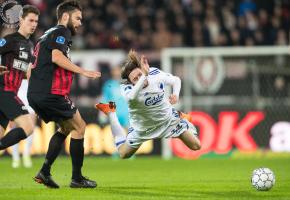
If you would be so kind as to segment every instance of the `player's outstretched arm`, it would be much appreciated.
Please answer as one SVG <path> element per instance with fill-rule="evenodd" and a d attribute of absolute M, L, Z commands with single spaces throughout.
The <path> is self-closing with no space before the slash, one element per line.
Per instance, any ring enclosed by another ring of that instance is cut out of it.
<path fill-rule="evenodd" d="M 180 77 L 174 76 L 172 77 L 168 80 L 167 81 L 171 84 L 173 88 L 173 92 L 169 97 L 169 101 L 171 104 L 175 104 L 179 101 L 179 97 L 181 86 L 181 79 L 179 78 Z"/>
<path fill-rule="evenodd" d="M 180 78 L 169 73 L 166 73 L 161 71 L 162 77 L 162 78 L 166 84 L 170 85 L 172 88 L 172 93 L 169 97 L 169 101 L 171 104 L 175 104 L 179 101 L 179 97 L 181 86 L 181 80 Z"/>
<path fill-rule="evenodd" d="M 52 52 L 52 62 L 56 64 L 60 67 L 73 72 L 76 73 L 80 74 L 89 78 L 95 79 L 101 77 L 101 73 L 96 71 L 91 71 L 85 70 L 74 64 L 65 56 L 64 55 L 61 51 L 57 49 L 53 49 Z"/>

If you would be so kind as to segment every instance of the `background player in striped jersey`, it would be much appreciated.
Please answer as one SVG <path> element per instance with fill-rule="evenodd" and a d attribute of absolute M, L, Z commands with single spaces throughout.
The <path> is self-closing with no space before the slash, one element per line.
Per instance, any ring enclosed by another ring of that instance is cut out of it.
<path fill-rule="evenodd" d="M 196 129 L 188 120 L 180 116 L 180 114 L 173 108 L 172 104 L 176 104 L 179 98 L 179 94 L 181 86 L 181 80 L 177 77 L 153 67 L 150 68 L 145 57 L 143 55 L 140 62 L 136 52 L 130 51 L 128 58 L 123 66 L 122 78 L 126 79 L 127 83 L 122 85 L 122 91 L 129 105 L 130 123 L 127 138 L 117 118 L 114 103 L 104 104 L 100 103 L 95 106 L 109 116 L 113 137 L 114 135 L 115 143 L 121 158 L 129 158 L 136 152 L 143 142 L 151 139 L 160 138 L 180 138 L 186 146 L 193 150 L 198 150 L 201 148 Z M 165 96 L 165 86 L 168 85 L 172 87 L 173 91 L 168 100 Z"/>
<path fill-rule="evenodd" d="M 32 54 L 33 46 L 29 38 L 35 31 L 38 23 L 39 11 L 36 7 L 29 5 L 25 5 L 20 14 L 20 26 L 17 32 L 8 35 L 1 39 L 0 40 L 0 46 L 1 64 L 4 68 L 2 67 L 0 79 L 0 96 L 1 94 L 0 103 L 0 137 L 3 135 L 9 121 L 14 121 L 16 128 L 12 129 L 0 140 L 0 150 L 6 149 L 8 147 L 17 143 L 31 134 L 32 134 L 34 127 L 33 121 L 29 115 L 27 109 L 23 103 L 18 97 L 17 94 L 23 78 L 25 78 L 29 63 L 33 62 L 33 58 Z"/>

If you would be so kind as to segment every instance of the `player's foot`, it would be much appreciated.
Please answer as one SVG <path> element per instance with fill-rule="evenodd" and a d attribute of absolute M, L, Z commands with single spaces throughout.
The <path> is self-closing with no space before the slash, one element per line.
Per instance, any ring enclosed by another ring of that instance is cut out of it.
<path fill-rule="evenodd" d="M 20 166 L 20 160 L 13 160 L 12 163 L 12 168 L 19 168 Z"/>
<path fill-rule="evenodd" d="M 193 120 L 192 119 L 191 115 L 184 113 L 180 111 L 178 111 L 179 113 L 179 115 L 181 119 L 185 119 L 189 121 Z"/>
<path fill-rule="evenodd" d="M 97 183 L 94 181 L 87 178 L 83 176 L 82 176 L 80 180 L 74 180 L 73 178 L 70 184 L 70 187 L 73 188 L 93 188 L 97 187 Z"/>
<path fill-rule="evenodd" d="M 35 182 L 40 183 L 38 184 L 43 184 L 48 187 L 51 188 L 59 188 L 59 185 L 52 179 L 51 175 L 45 175 L 40 171 L 34 178 Z"/>
<path fill-rule="evenodd" d="M 107 115 L 109 114 L 107 113 L 114 112 L 116 111 L 116 107 L 115 102 L 109 102 L 108 104 L 100 103 L 96 104 L 95 107 L 97 109 L 101 111 Z"/>
<path fill-rule="evenodd" d="M 31 168 L 32 166 L 32 161 L 30 156 L 29 155 L 25 155 L 24 157 L 23 155 L 23 166 L 26 168 Z"/>

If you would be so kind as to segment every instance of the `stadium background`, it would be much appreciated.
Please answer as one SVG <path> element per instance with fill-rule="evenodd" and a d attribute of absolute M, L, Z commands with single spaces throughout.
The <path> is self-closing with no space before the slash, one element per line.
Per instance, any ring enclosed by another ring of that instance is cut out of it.
<path fill-rule="evenodd" d="M 205 48 L 210 49 L 199 49 L 206 51 L 215 47 L 233 48 L 238 47 L 258 47 L 268 49 L 272 47 L 279 50 L 289 46 L 290 2 L 286 0 L 268 1 L 258 0 L 254 1 L 248 0 L 173 0 L 169 1 L 161 0 L 157 1 L 149 0 L 92 0 L 81 1 L 83 8 L 83 27 L 75 38 L 71 54 L 73 61 L 86 68 L 102 71 L 102 78 L 95 81 L 89 80 L 76 76 L 74 82 L 71 95 L 88 124 L 86 136 L 85 154 L 101 155 L 114 153 L 114 147 L 109 129 L 106 123 L 93 108 L 94 103 L 101 99 L 103 85 L 110 77 L 110 70 L 121 63 L 126 56 L 127 51 L 132 48 L 147 56 L 151 66 L 162 68 L 162 54 L 166 48 Z M 202 142 L 208 147 L 199 153 L 191 153 L 177 141 L 170 141 L 174 155 L 186 158 L 196 158 L 200 156 L 233 156 L 238 155 L 242 152 L 260 152 L 266 154 L 272 151 L 285 152 L 290 152 L 289 91 L 290 70 L 289 54 L 279 55 L 275 54 L 267 56 L 239 57 L 232 56 L 228 58 L 219 57 L 217 61 L 215 57 L 205 55 L 191 62 L 190 66 L 201 69 L 209 67 L 212 76 L 204 83 L 201 79 L 209 77 L 202 72 L 198 78 L 195 73 L 186 73 L 185 61 L 182 56 L 172 58 L 171 72 L 183 78 L 183 86 L 181 94 L 181 103 L 176 107 L 187 112 L 192 112 L 194 122 L 200 130 Z M 20 1 L 23 5 L 28 3 L 36 5 L 41 11 L 39 26 L 33 37 L 34 41 L 42 35 L 45 31 L 56 23 L 55 12 L 55 7 L 60 1 L 46 0 Z M 49 139 L 54 131 L 54 124 L 45 125 L 40 121 L 32 150 L 34 155 L 45 154 Z M 146 155 L 161 154 L 161 141 L 147 142 L 139 152 Z M 12 30 L 1 28 L 1 36 L 5 35 Z M 238 52 L 243 52 L 248 50 L 240 48 Z M 222 54 L 225 49 L 216 49 Z M 190 88 L 190 92 L 185 94 L 186 88 Z M 195 83 L 192 79 L 201 81 Z M 259 53 L 259 48 L 254 51 Z M 218 64 L 221 59 L 223 64 Z"/>

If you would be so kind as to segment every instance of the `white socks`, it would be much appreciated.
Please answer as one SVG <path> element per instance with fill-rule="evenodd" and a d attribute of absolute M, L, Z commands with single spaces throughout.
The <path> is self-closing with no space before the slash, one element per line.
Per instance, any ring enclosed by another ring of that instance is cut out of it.
<path fill-rule="evenodd" d="M 24 156 L 30 156 L 30 152 L 32 145 L 33 139 L 33 135 L 35 134 L 31 134 L 28 138 L 27 136 L 26 143 L 26 144 L 24 148 L 23 155 Z"/>
<path fill-rule="evenodd" d="M 117 150 L 126 140 L 126 136 L 125 132 L 123 128 L 120 124 L 117 117 L 116 112 L 111 112 L 108 114 L 111 127 L 112 132 Z"/>
<path fill-rule="evenodd" d="M 25 144 L 23 152 L 23 156 L 30 156 L 30 150 L 32 145 L 33 139 L 33 134 L 28 137 L 27 138 L 25 142 Z M 13 160 L 20 160 L 19 149 L 19 143 L 18 143 L 12 146 L 12 156 Z"/>

